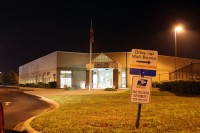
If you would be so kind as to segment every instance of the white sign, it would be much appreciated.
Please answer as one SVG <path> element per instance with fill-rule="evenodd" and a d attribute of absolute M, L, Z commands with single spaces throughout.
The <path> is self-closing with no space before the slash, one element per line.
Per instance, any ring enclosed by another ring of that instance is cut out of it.
<path fill-rule="evenodd" d="M 151 94 L 151 90 L 152 84 L 151 78 L 141 77 L 134 77 L 133 75 L 132 82 L 131 97 L 131 102 L 142 103 L 149 103 Z"/>
<path fill-rule="evenodd" d="M 157 64 L 158 52 L 156 51 L 148 50 L 132 49 L 132 51 L 130 61 L 130 68 L 146 69 L 151 70 L 156 70 L 157 68 Z"/>

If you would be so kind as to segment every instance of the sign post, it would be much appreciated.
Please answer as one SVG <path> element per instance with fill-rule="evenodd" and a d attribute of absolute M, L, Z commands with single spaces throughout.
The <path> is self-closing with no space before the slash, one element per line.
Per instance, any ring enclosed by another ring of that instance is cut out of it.
<path fill-rule="evenodd" d="M 138 110 L 136 122 L 136 128 L 139 128 L 140 116 L 142 105 L 140 102 L 138 105 Z M 143 72 L 143 70 L 141 70 L 141 77 L 144 77 Z"/>
<path fill-rule="evenodd" d="M 138 110 L 136 122 L 136 128 L 139 128 L 140 116 L 142 104 L 139 103 L 138 106 Z"/>
<path fill-rule="evenodd" d="M 131 102 L 139 103 L 138 104 L 138 109 L 136 123 L 136 128 L 139 128 L 140 118 L 142 103 L 149 103 L 150 101 L 151 92 L 152 82 L 151 78 L 144 76 L 156 76 L 157 62 L 158 51 L 144 50 L 136 49 L 132 49 L 132 51 L 130 63 L 130 74 L 135 75 L 137 76 L 133 76 L 132 82 L 131 97 Z"/>

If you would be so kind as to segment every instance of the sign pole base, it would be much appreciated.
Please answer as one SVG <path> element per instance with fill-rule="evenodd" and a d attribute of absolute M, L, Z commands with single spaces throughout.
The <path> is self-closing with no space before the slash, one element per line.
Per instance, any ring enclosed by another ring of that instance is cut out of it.
<path fill-rule="evenodd" d="M 138 110 L 136 123 L 136 128 L 139 128 L 140 116 L 142 104 L 138 104 Z"/>

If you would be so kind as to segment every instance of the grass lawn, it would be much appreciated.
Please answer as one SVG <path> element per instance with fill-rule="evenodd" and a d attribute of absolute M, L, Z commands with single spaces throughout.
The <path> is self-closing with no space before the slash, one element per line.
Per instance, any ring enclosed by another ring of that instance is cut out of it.
<path fill-rule="evenodd" d="M 137 129 L 135 125 L 137 113 L 137 103 L 130 102 L 130 92 L 128 89 L 126 93 L 110 94 L 102 94 L 80 95 L 52 96 L 48 98 L 55 100 L 61 104 L 60 108 L 54 111 L 38 117 L 31 122 L 31 126 L 37 130 L 46 133 L 60 133 L 75 132 L 96 133 L 100 132 L 104 133 L 117 132 L 121 133 L 134 132 L 176 132 L 188 132 L 195 133 L 200 132 L 200 97 L 183 97 L 177 96 L 169 92 L 164 91 L 160 91 L 155 88 L 152 91 L 151 102 L 148 104 L 142 104 L 142 107 L 140 121 L 140 127 Z"/>

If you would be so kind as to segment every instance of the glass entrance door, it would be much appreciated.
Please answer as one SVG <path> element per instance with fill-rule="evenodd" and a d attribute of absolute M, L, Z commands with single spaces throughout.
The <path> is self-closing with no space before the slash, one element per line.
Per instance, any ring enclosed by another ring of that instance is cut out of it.
<path fill-rule="evenodd" d="M 95 88 L 100 89 L 109 88 L 113 87 L 113 69 L 111 68 L 105 68 L 107 69 L 103 68 L 98 68 L 100 69 L 94 69 L 93 72 L 93 83 L 92 81 L 94 90 Z"/>

